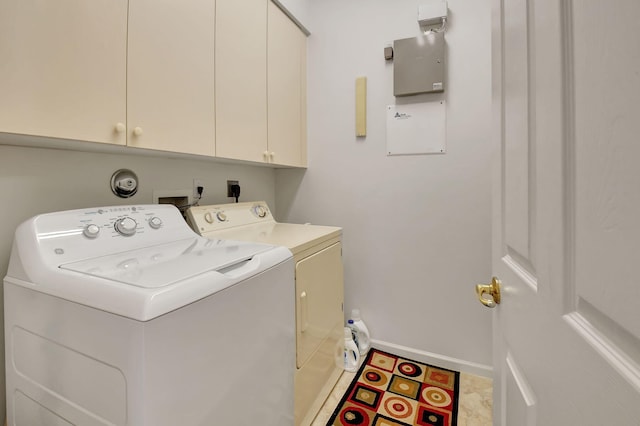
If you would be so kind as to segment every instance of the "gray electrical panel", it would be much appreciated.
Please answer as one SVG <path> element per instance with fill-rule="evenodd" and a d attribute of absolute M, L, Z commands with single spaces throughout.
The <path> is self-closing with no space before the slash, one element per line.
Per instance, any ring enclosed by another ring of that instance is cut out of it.
<path fill-rule="evenodd" d="M 445 64 L 444 52 L 445 54 L 444 32 L 433 32 L 414 38 L 395 40 L 393 46 L 394 76 L 394 96 L 406 96 L 424 93 L 444 92 Z"/>

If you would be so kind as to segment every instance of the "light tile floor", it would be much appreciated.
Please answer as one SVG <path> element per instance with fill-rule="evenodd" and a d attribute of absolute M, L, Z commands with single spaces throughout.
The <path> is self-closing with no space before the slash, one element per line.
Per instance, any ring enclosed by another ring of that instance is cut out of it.
<path fill-rule="evenodd" d="M 461 373 L 460 378 L 460 388 L 458 418 L 458 426 L 492 426 L 492 380 L 489 378 L 477 376 L 465 373 Z M 323 406 L 310 426 L 325 426 L 354 377 L 357 373 L 352 373 L 344 372 Z"/>

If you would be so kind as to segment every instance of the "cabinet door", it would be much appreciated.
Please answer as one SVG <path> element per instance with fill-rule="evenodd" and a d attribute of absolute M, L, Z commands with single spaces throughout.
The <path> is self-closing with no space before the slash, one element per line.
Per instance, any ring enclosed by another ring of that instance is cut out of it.
<path fill-rule="evenodd" d="M 130 0 L 129 13 L 127 112 L 128 146 L 206 155 L 215 155 L 214 63 L 215 2 L 211 0 Z"/>
<path fill-rule="evenodd" d="M 281 165 L 306 166 L 306 109 L 304 105 L 306 101 L 306 42 L 306 37 L 298 27 L 273 3 L 269 1 L 268 26 L 268 69 L 267 73 L 268 83 L 268 149 L 270 156 L 270 162 Z"/>
<path fill-rule="evenodd" d="M 263 155 L 267 148 L 267 6 L 268 0 L 216 0 L 216 42 L 215 55 L 216 61 L 215 80 L 216 102 L 216 156 L 221 157 L 262 162 L 266 159 Z"/>
<path fill-rule="evenodd" d="M 0 5 L 0 131 L 4 132 L 99 142 L 125 144 L 124 132 L 118 133 L 117 128 L 123 130 L 126 117 L 126 74 L 127 0 L 3 0 Z"/>
<path fill-rule="evenodd" d="M 296 343 L 297 349 L 296 366 L 300 369 L 327 339 L 331 340 L 329 347 L 334 348 L 337 341 L 334 331 L 336 327 L 341 330 L 344 322 L 343 305 L 344 284 L 341 243 L 339 242 L 299 261 L 296 265 Z M 344 334 L 338 333 L 338 338 L 343 338 Z M 332 365 L 336 360 L 330 359 Z"/>

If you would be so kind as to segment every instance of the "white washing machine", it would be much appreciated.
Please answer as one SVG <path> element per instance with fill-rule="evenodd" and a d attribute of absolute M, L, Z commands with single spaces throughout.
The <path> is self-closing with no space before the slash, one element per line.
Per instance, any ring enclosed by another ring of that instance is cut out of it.
<path fill-rule="evenodd" d="M 293 425 L 293 402 L 295 330 L 294 305 L 294 262 L 288 249 L 263 244 L 207 239 L 194 234 L 175 207 L 166 204 L 96 208 L 44 214 L 31 219 L 17 227 L 8 273 L 4 280 L 5 332 L 8 424 L 21 426 L 104 425 L 154 426 Z"/>
<path fill-rule="evenodd" d="M 344 318 L 343 309 L 343 272 L 341 238 L 342 230 L 338 227 L 281 223 L 276 222 L 264 201 L 218 205 L 191 207 L 187 213 L 187 220 L 195 231 L 208 238 L 219 238 L 273 244 L 289 248 L 294 256 L 296 285 L 296 360 L 294 405 L 295 405 L 295 425 L 309 425 L 342 373 L 342 355 Z"/>

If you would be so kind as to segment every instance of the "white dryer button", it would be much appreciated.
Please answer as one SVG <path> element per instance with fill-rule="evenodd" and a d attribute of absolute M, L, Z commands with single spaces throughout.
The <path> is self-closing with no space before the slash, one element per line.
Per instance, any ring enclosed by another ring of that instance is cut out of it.
<path fill-rule="evenodd" d="M 100 233 L 100 229 L 97 225 L 93 224 L 90 224 L 86 225 L 83 231 L 83 234 L 87 237 L 92 239 L 98 237 L 99 233 Z"/>
<path fill-rule="evenodd" d="M 267 211 L 263 206 L 259 205 L 254 207 L 254 211 L 256 215 L 260 218 L 264 218 L 267 214 Z"/>
<path fill-rule="evenodd" d="M 227 218 L 226 214 L 222 212 L 218 212 L 216 215 L 219 221 L 224 222 L 228 219 Z"/>
<path fill-rule="evenodd" d="M 149 224 L 152 229 L 159 229 L 162 225 L 163 224 L 162 220 L 158 217 L 153 217 L 149 220 Z"/>

